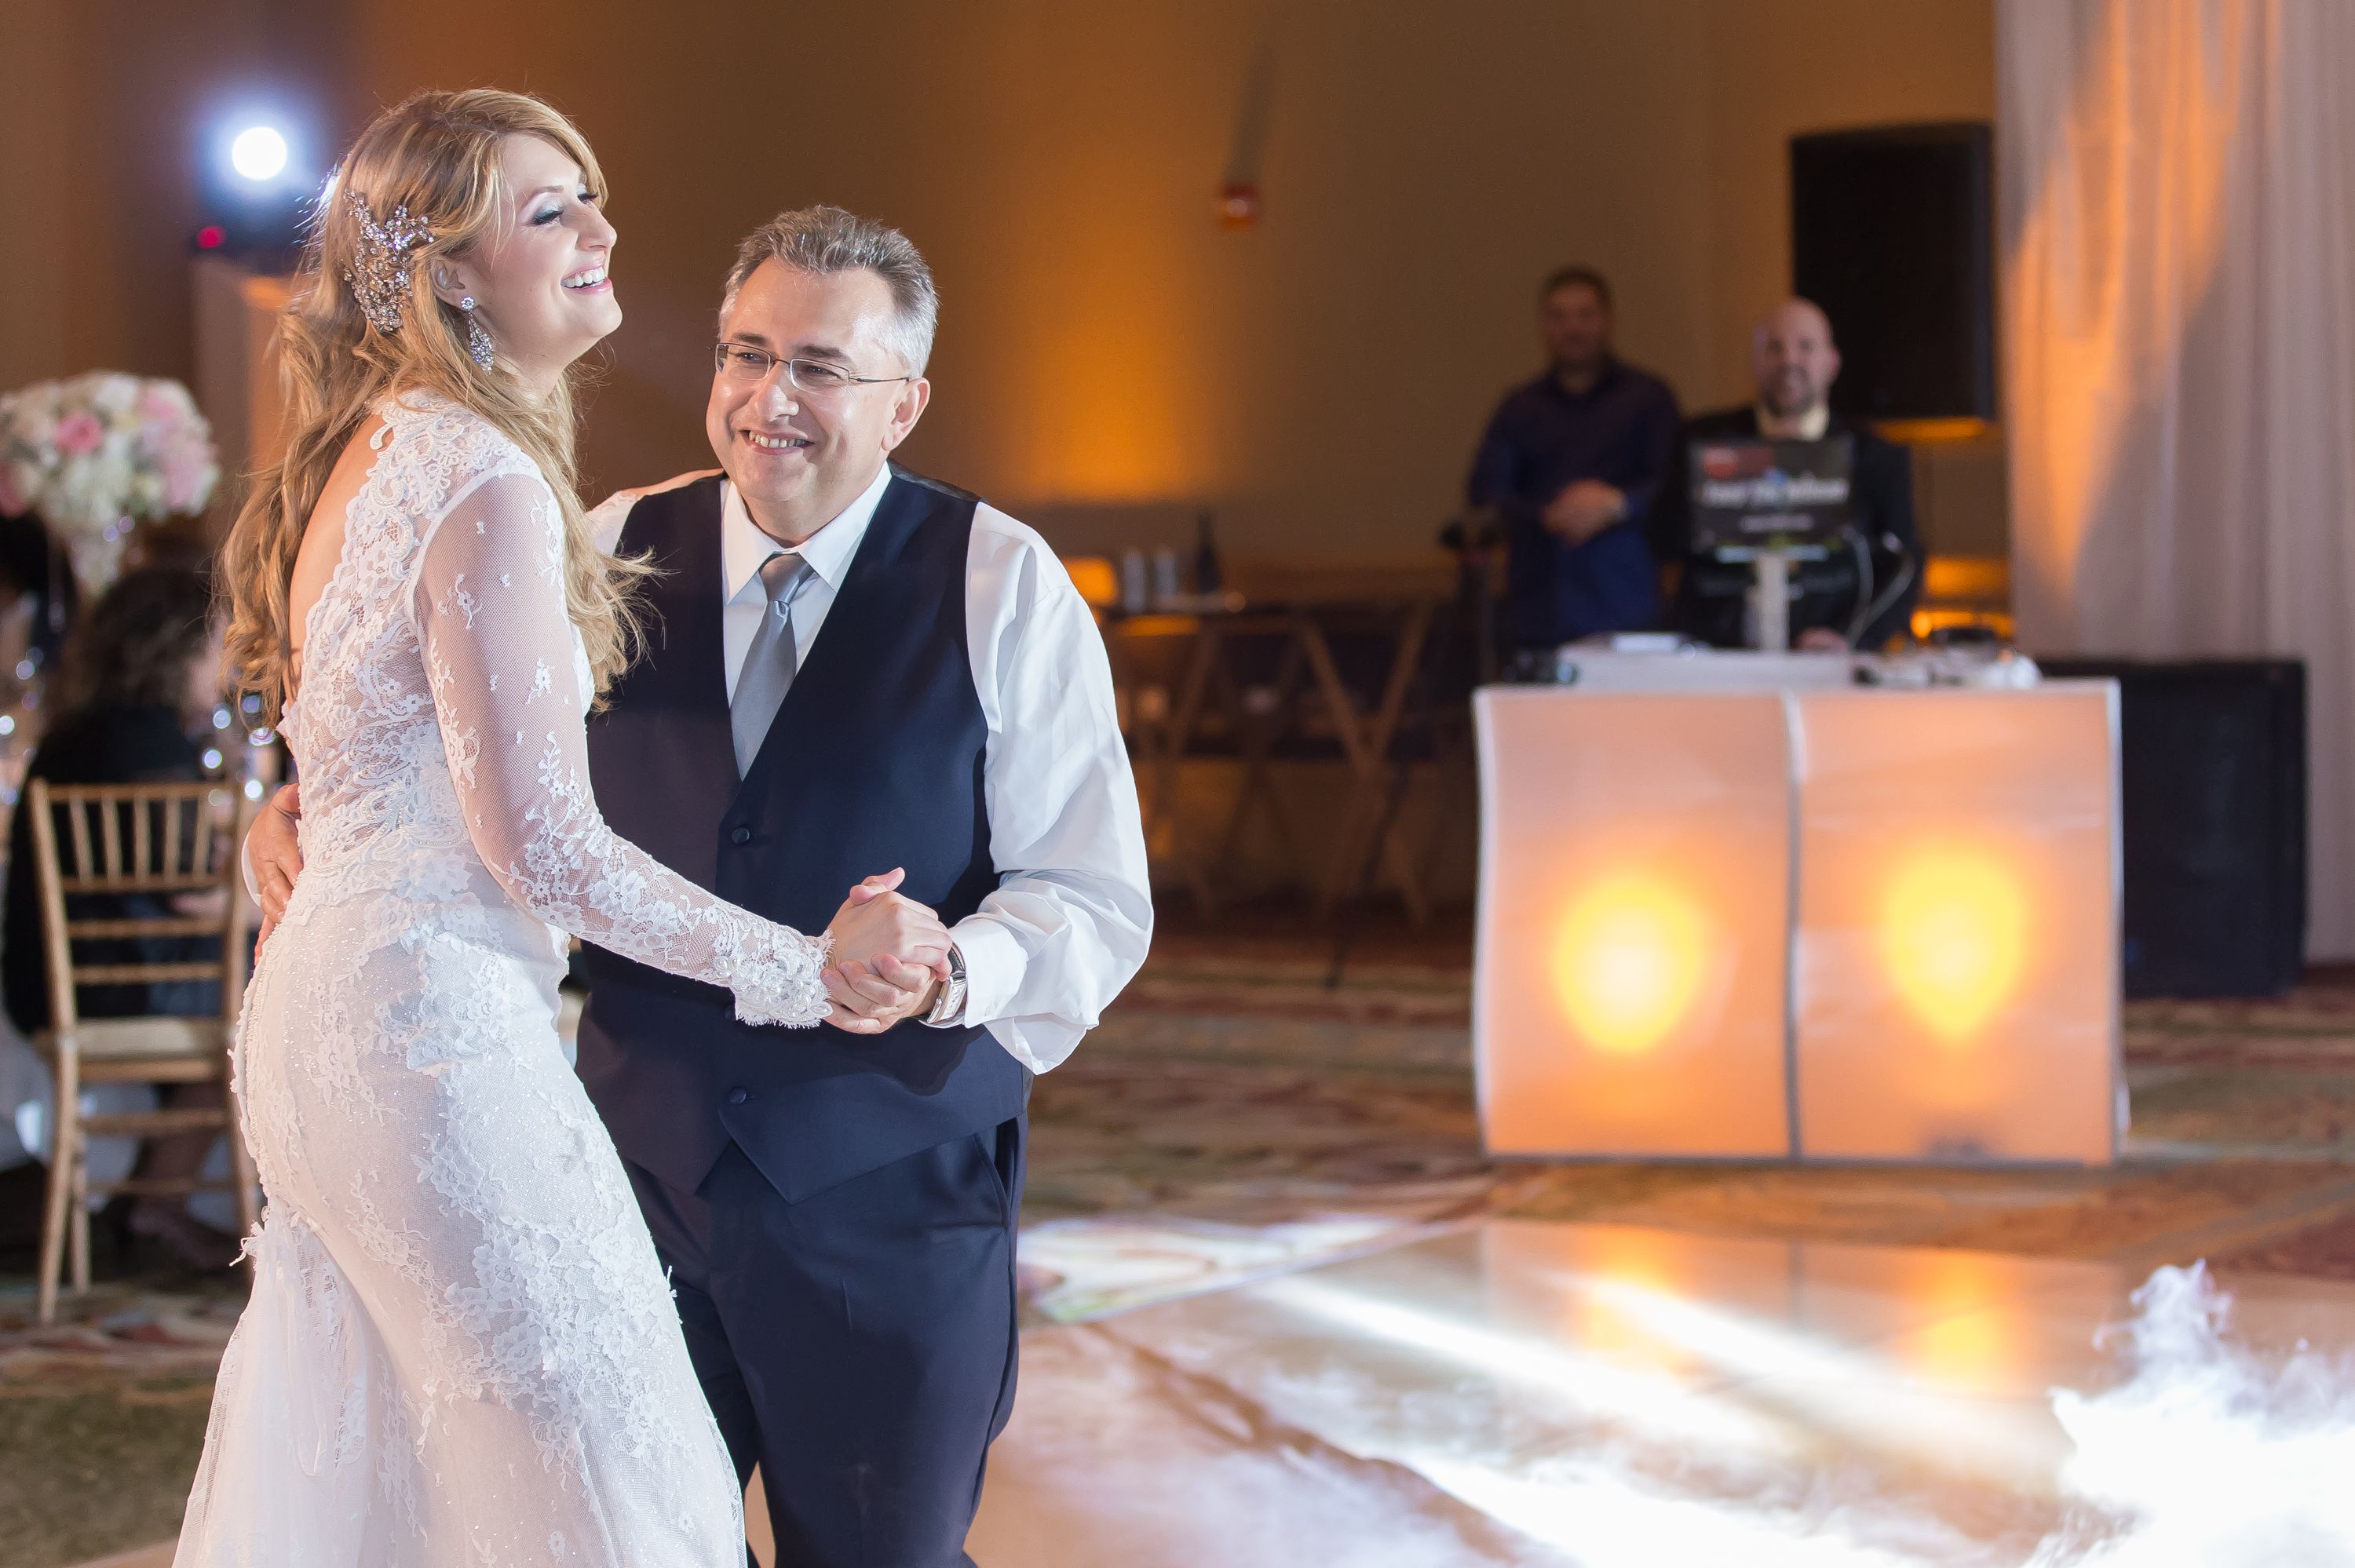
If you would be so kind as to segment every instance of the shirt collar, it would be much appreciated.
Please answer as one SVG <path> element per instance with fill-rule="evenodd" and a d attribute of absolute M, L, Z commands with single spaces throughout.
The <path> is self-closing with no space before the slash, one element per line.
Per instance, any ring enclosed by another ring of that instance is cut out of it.
<path fill-rule="evenodd" d="M 1763 404 L 1756 407 L 1754 414 L 1760 435 L 1774 439 L 1822 440 L 1828 432 L 1830 421 L 1828 404 L 1820 404 L 1806 413 L 1792 418 L 1785 418 L 1773 415 Z"/>
<path fill-rule="evenodd" d="M 834 518 L 804 541 L 797 550 L 813 572 L 832 589 L 837 590 L 892 477 L 888 461 L 867 488 Z M 761 566 L 783 546 L 759 528 L 731 482 L 723 482 L 722 534 L 725 599 L 733 601 L 757 577 Z"/>

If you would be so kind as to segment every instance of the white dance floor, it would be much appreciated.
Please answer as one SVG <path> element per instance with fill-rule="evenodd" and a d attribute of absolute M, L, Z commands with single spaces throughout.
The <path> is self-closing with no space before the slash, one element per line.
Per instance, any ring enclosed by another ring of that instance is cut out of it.
<path fill-rule="evenodd" d="M 1847 1568 L 2355 1563 L 2355 1287 L 2286 1279 L 2244 1281 L 2228 1305 L 2194 1275 L 2167 1273 L 2137 1308 L 2137 1279 L 2104 1266 L 1953 1252 L 1718 1238 L 1627 1227 L 1497 1222 L 1027 1336 L 1018 1414 L 996 1450 L 970 1552 L 986 1568 L 1530 1565 L 1828 1564 Z M 168 1550 L 119 1563 L 168 1564 Z"/>
<path fill-rule="evenodd" d="M 2250 1281 L 2227 1308 L 2191 1275 L 2165 1276 L 2139 1317 L 2133 1278 L 2106 1266 L 1955 1252 L 1712 1238 L 1637 1228 L 1497 1222 L 1373 1255 L 1030 1336 L 1018 1410 L 996 1458 L 972 1552 L 982 1564 L 1081 1565 L 1575 1563 L 1600 1568 L 1693 1563 L 1885 1565 L 2355 1563 L 2355 1384 L 2343 1352 L 2355 1343 L 2355 1288 L 2298 1280 Z"/>

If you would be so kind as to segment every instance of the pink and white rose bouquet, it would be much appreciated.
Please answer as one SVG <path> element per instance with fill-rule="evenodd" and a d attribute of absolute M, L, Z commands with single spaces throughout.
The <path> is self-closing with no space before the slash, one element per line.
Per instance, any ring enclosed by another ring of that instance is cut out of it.
<path fill-rule="evenodd" d="M 133 523 L 140 519 L 201 511 L 221 476 L 208 425 L 179 382 L 107 372 L 94 372 L 65 379 L 38 383 L 0 397 L 0 513 L 36 512 L 63 538 L 85 591 L 95 594 L 112 582 Z"/>

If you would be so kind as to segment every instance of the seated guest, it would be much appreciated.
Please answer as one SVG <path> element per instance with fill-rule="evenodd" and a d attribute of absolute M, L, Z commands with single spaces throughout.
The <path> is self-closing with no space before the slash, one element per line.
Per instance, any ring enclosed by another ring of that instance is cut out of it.
<path fill-rule="evenodd" d="M 78 591 L 67 552 L 36 514 L 9 513 L 0 507 L 0 598 L 23 602 L 28 616 L 29 651 L 37 651 L 41 662 L 53 670 L 78 606 Z"/>
<path fill-rule="evenodd" d="M 193 570 L 147 567 L 126 574 L 84 612 L 66 645 L 57 695 L 60 701 L 28 766 L 27 777 L 66 785 L 197 780 L 207 776 L 195 730 L 208 730 L 222 688 L 221 645 L 208 583 Z M 28 1037 L 49 1024 L 51 1014 L 29 810 L 19 808 L 12 822 L 0 948 L 0 995 L 17 1031 Z M 223 1267 L 236 1254 L 236 1242 L 195 1220 L 180 1199 L 148 1196 L 133 1200 L 124 1222 L 133 1234 L 159 1241 L 184 1263 L 200 1268 Z M 83 1016 L 218 1015 L 218 985 L 200 980 L 81 987 L 76 1003 Z M 197 1175 L 218 1134 L 206 1130 L 148 1139 L 133 1175 L 145 1179 L 185 1179 Z M 151 895 L 126 895 L 75 900 L 76 918 L 201 912 L 218 895 L 183 895 L 165 909 Z M 199 961 L 218 955 L 218 943 L 200 938 L 130 938 L 138 949 L 104 961 Z M 162 1091 L 165 1108 L 218 1108 L 223 1102 L 220 1084 L 174 1085 Z"/>
<path fill-rule="evenodd" d="M 1675 441 L 1678 410 L 1673 394 L 1662 380 L 1616 359 L 1612 351 L 1613 302 L 1606 280 L 1592 270 L 1572 266 L 1548 279 L 1540 295 L 1540 327 L 1551 364 L 1543 375 L 1509 393 L 1495 413 L 1481 441 L 1466 488 L 1471 505 L 1497 512 L 1505 526 L 1508 555 L 1505 636 L 1517 651 L 1550 648 L 1595 633 L 1651 628 L 1658 617 L 1657 570 L 1644 533 Z"/>
<path fill-rule="evenodd" d="M 1851 646 L 1877 650 L 1908 628 L 1920 591 L 1920 555 L 1913 514 L 1909 452 L 1833 413 L 1828 397 L 1841 364 L 1828 319 L 1813 302 L 1796 298 L 1785 302 L 1756 326 L 1752 343 L 1755 404 L 1699 415 L 1687 423 L 1674 460 L 1673 479 L 1659 512 L 1652 543 L 1663 560 L 1685 562 L 1673 620 L 1689 637 L 1721 647 L 1742 647 L 1751 642 L 1747 622 L 1752 567 L 1692 556 L 1689 530 L 1689 450 L 1695 441 L 1757 437 L 1806 440 L 1844 435 L 1853 439 L 1850 498 L 1853 523 L 1870 556 L 1872 598 L 1886 601 L 1867 625 L 1855 625 L 1870 600 L 1853 548 L 1836 548 L 1828 560 L 1795 563 L 1789 630 L 1795 647 L 1836 652 Z"/>

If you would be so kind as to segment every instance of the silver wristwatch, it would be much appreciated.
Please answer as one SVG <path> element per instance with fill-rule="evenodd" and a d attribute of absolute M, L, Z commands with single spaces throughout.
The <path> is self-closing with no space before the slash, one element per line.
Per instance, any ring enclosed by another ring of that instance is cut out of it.
<path fill-rule="evenodd" d="M 927 1024 L 938 1026 L 951 1025 L 959 1022 L 964 1007 L 967 989 L 965 966 L 961 951 L 953 941 L 949 950 L 950 976 L 943 985 L 932 1007 L 923 1019 Z"/>

